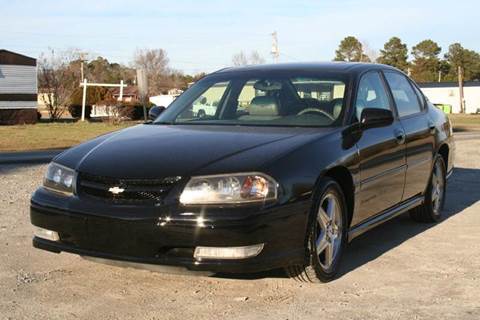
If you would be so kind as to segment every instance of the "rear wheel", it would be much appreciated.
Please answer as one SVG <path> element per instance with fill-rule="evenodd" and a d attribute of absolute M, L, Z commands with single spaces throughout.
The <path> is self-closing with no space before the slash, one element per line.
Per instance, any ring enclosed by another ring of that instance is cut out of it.
<path fill-rule="evenodd" d="M 425 200 L 423 204 L 411 210 L 410 215 L 413 220 L 420 222 L 438 222 L 441 218 L 441 212 L 444 206 L 446 187 L 446 169 L 444 159 L 439 155 L 437 155 L 433 168 L 429 184 L 425 194 Z"/>
<path fill-rule="evenodd" d="M 291 277 L 304 282 L 327 282 L 333 279 L 338 271 L 341 258 L 345 247 L 347 235 L 346 210 L 345 198 L 341 188 L 337 182 L 329 178 L 323 178 L 320 184 L 317 199 L 312 210 L 312 216 L 310 226 L 308 230 L 307 241 L 308 264 L 304 266 L 298 265 L 293 265 L 286 268 L 287 274 Z"/>

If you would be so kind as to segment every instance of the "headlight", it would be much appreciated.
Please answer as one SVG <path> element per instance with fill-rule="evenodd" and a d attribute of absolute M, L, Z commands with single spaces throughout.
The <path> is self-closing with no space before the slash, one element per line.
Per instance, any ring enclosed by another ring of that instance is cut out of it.
<path fill-rule="evenodd" d="M 74 170 L 68 168 L 52 162 L 48 167 L 44 179 L 44 187 L 53 191 L 62 193 L 68 195 L 72 195 L 74 191 L 75 183 L 76 179 L 76 175 Z"/>
<path fill-rule="evenodd" d="M 217 175 L 192 177 L 185 187 L 180 197 L 180 202 L 185 205 L 216 204 L 234 204 L 241 203 L 264 202 L 277 199 L 277 192 L 278 184 L 274 179 L 264 174 L 258 173 L 245 173 L 243 174 L 235 174 Z"/>

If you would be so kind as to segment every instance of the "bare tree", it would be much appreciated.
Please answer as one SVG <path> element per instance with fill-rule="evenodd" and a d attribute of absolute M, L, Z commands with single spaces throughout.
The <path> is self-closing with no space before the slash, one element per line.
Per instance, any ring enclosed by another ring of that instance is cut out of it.
<path fill-rule="evenodd" d="M 71 93 L 78 84 L 78 77 L 70 66 L 70 62 L 75 59 L 75 55 L 74 51 L 67 51 L 57 54 L 53 49 L 47 54 L 42 53 L 38 61 L 38 79 L 40 95 L 43 102 L 47 108 L 50 118 L 54 121 L 60 118 L 64 113 L 67 107 Z"/>
<path fill-rule="evenodd" d="M 148 95 L 154 95 L 159 94 L 163 91 L 171 86 L 171 81 L 169 78 L 171 71 L 168 67 L 169 61 L 166 50 L 160 49 L 140 49 L 135 53 L 134 62 L 134 66 L 137 68 L 143 68 L 147 74 L 148 84 Z"/>
<path fill-rule="evenodd" d="M 379 51 L 371 47 L 368 41 L 365 40 L 361 41 L 361 43 L 365 54 L 368 58 L 370 60 L 365 62 L 373 62 L 373 63 L 377 62 L 378 57 L 379 57 Z"/>
<path fill-rule="evenodd" d="M 236 66 L 241 66 L 248 65 L 248 60 L 244 52 L 242 51 L 241 51 L 238 53 L 233 55 L 232 60 L 233 65 Z"/>
<path fill-rule="evenodd" d="M 233 55 L 232 60 L 233 65 L 236 66 L 252 65 L 261 64 L 265 63 L 265 59 L 258 53 L 259 52 L 255 50 L 250 53 L 249 57 L 242 51 L 239 52 Z"/>
<path fill-rule="evenodd" d="M 250 64 L 255 65 L 259 64 L 263 64 L 265 63 L 265 59 L 258 53 L 259 52 L 255 50 L 251 52 L 250 57 Z"/>

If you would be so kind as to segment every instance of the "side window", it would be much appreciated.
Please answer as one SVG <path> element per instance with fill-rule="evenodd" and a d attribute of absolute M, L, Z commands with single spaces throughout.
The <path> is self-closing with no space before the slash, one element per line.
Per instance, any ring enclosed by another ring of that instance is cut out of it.
<path fill-rule="evenodd" d="M 368 108 L 374 108 L 390 110 L 390 106 L 389 99 L 386 92 L 383 82 L 378 72 L 370 72 L 362 76 L 358 88 L 355 106 L 357 120 L 359 120 L 361 116 L 363 109 Z"/>
<path fill-rule="evenodd" d="M 385 72 L 385 77 L 391 89 L 397 108 L 400 117 L 402 117 L 417 113 L 419 113 L 422 109 L 420 104 L 419 99 L 412 86 L 407 78 L 401 74 L 393 72 Z"/>
<path fill-rule="evenodd" d="M 417 86 L 411 83 L 412 86 L 415 92 L 416 93 L 420 103 L 421 108 L 423 109 L 425 106 L 425 98 L 423 94 Z"/>

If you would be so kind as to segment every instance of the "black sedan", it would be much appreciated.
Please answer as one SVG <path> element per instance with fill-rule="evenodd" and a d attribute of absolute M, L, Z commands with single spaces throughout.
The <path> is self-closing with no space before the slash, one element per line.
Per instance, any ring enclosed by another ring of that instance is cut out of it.
<path fill-rule="evenodd" d="M 445 197 L 446 179 L 453 169 L 454 149 L 451 124 L 445 114 L 430 103 L 412 80 L 396 69 L 384 65 L 341 63 L 310 64 L 284 64 L 223 69 L 206 76 L 181 95 L 166 110 L 153 108 L 150 113 L 153 121 L 94 139 L 68 150 L 56 157 L 47 169 L 43 185 L 33 195 L 31 201 L 31 223 L 37 227 L 33 243 L 34 247 L 54 252 L 69 252 L 84 256 L 213 272 L 254 272 L 284 267 L 290 276 L 306 281 L 329 281 L 336 275 L 347 243 L 360 234 L 408 210 L 415 221 L 434 222 L 440 220 Z"/>

